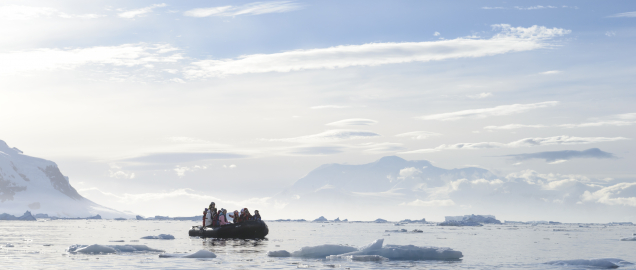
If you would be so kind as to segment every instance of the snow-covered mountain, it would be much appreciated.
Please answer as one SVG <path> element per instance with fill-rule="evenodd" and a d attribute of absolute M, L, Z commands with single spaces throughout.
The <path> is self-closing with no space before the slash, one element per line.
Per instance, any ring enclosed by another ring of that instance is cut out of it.
<path fill-rule="evenodd" d="M 49 216 L 64 217 L 88 217 L 98 214 L 105 218 L 128 217 L 135 217 L 133 215 L 101 206 L 83 197 L 71 185 L 68 178 L 61 173 L 56 163 L 43 159 L 25 155 L 18 149 L 9 147 L 4 141 L 0 140 L 0 213 L 6 213 L 14 215 L 20 215 L 29 210 L 34 213 L 48 214 Z"/>

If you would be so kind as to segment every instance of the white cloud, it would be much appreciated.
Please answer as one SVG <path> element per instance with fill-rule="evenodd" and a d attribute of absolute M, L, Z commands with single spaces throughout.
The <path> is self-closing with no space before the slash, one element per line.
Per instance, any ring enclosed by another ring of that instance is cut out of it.
<path fill-rule="evenodd" d="M 632 125 L 636 123 L 636 121 L 625 121 L 615 120 L 613 121 L 606 121 L 592 122 L 576 124 L 564 124 L 558 125 L 559 127 L 570 128 L 590 127 L 607 126 L 623 126 Z"/>
<path fill-rule="evenodd" d="M 432 35 L 436 36 L 440 36 L 441 34 L 438 32 L 436 32 Z"/>
<path fill-rule="evenodd" d="M 483 7 L 481 9 L 490 10 L 503 9 L 507 9 L 503 7 Z"/>
<path fill-rule="evenodd" d="M 160 4 L 156 4 L 142 8 L 133 10 L 131 10 L 119 13 L 118 16 L 124 18 L 133 18 L 139 16 L 146 15 L 144 14 L 150 13 L 156 8 L 165 7 L 168 5 L 164 3 Z"/>
<path fill-rule="evenodd" d="M 619 119 L 628 120 L 636 119 L 636 113 L 624 113 L 626 114 L 622 114 L 614 115 L 614 117 Z"/>
<path fill-rule="evenodd" d="M 558 70 L 550 70 L 552 71 L 547 71 L 539 73 L 540 74 L 546 75 L 550 75 L 562 73 L 562 71 Z"/>
<path fill-rule="evenodd" d="M 109 172 L 109 177 L 119 179 L 131 179 L 135 178 L 135 174 L 133 173 L 126 172 L 120 169 L 122 167 L 114 163 L 110 163 L 112 164 L 109 164 L 110 169 Z"/>
<path fill-rule="evenodd" d="M 633 12 L 628 12 L 620 13 L 609 16 L 610 17 L 636 17 L 636 11 L 631 11 Z"/>
<path fill-rule="evenodd" d="M 373 143 L 365 144 L 361 147 L 366 148 L 363 152 L 374 153 L 381 153 L 394 152 L 401 151 L 405 150 L 405 149 L 401 143 L 395 143 L 386 142 L 382 143 Z"/>
<path fill-rule="evenodd" d="M 144 66 L 150 63 L 173 63 L 183 59 L 181 53 L 176 53 L 177 49 L 169 45 L 163 44 L 151 44 L 140 43 L 136 44 L 127 44 L 116 46 L 108 46 L 94 47 L 79 49 L 40 49 L 8 52 L 0 53 L 0 74 L 9 74 L 19 72 L 39 70 L 71 69 L 90 64 L 99 65 L 126 66 L 124 67 Z"/>
<path fill-rule="evenodd" d="M 338 109 L 347 108 L 351 108 L 351 106 L 337 105 L 321 105 L 319 106 L 313 106 L 309 108 L 314 109 Z"/>
<path fill-rule="evenodd" d="M 223 168 L 233 169 L 237 167 L 235 164 L 230 164 L 232 165 L 223 165 Z"/>
<path fill-rule="evenodd" d="M 620 205 L 631 206 L 636 207 L 636 197 L 618 197 L 619 195 L 627 193 L 626 191 L 631 191 L 631 194 L 636 194 L 634 191 L 636 191 L 636 183 L 620 183 L 615 185 L 603 188 L 594 192 L 586 191 L 580 196 L 583 201 L 591 201 L 608 205 Z"/>
<path fill-rule="evenodd" d="M 270 139 L 269 141 L 293 142 L 308 143 L 312 143 L 329 142 L 346 140 L 355 139 L 362 139 L 366 138 L 379 137 L 380 135 L 374 132 L 361 130 L 328 130 L 318 134 L 297 137 L 293 138 L 275 139 Z"/>
<path fill-rule="evenodd" d="M 360 45 L 343 45 L 329 48 L 298 50 L 269 54 L 255 54 L 241 56 L 237 59 L 203 60 L 197 61 L 184 71 L 187 78 L 220 77 L 237 74 L 275 72 L 286 72 L 315 69 L 332 69 L 359 66 L 376 66 L 381 65 L 414 62 L 424 62 L 471 57 L 482 57 L 513 52 L 526 51 L 551 47 L 549 40 L 569 33 L 572 31 L 558 28 L 547 28 L 542 26 L 522 27 L 514 27 L 504 24 L 492 26 L 501 31 L 490 39 L 464 38 L 427 42 L 379 43 L 372 43 Z"/>
<path fill-rule="evenodd" d="M 192 172 L 200 170 L 204 170 L 208 168 L 208 166 L 200 165 L 196 165 L 188 167 L 186 166 L 180 166 L 178 165 L 173 169 L 179 177 L 183 177 L 184 176 L 186 172 Z"/>
<path fill-rule="evenodd" d="M 397 137 L 406 137 L 417 140 L 427 139 L 427 138 L 435 136 L 439 136 L 443 134 L 425 131 L 414 131 L 412 132 L 403 133 L 395 135 Z"/>
<path fill-rule="evenodd" d="M 466 143 L 461 143 L 449 145 L 443 144 L 435 148 L 414 150 L 413 151 L 403 152 L 404 154 L 425 153 L 435 152 L 444 150 L 465 149 L 479 149 L 502 148 L 508 148 L 531 147 L 538 146 L 561 145 L 588 144 L 594 143 L 627 140 L 629 138 L 619 137 L 573 137 L 563 135 L 565 136 L 558 136 L 542 138 L 527 138 L 508 143 L 490 142 Z"/>
<path fill-rule="evenodd" d="M 533 125 L 513 124 L 507 124 L 509 125 L 497 126 L 488 126 L 484 127 L 484 129 L 489 130 L 506 130 L 524 128 L 544 128 L 548 126 L 542 125 Z"/>
<path fill-rule="evenodd" d="M 397 178 L 399 179 L 405 179 L 411 177 L 413 177 L 422 173 L 420 170 L 414 167 L 410 167 L 402 169 L 399 172 L 400 177 Z"/>
<path fill-rule="evenodd" d="M 326 125 L 333 126 L 345 126 L 372 125 L 377 124 L 377 121 L 369 119 L 354 118 L 352 119 L 346 119 L 326 124 Z"/>
<path fill-rule="evenodd" d="M 523 7 L 515 6 L 514 8 L 518 10 L 530 10 L 547 9 L 554 9 L 559 7 L 553 6 L 549 6 L 551 5 L 546 6 L 538 5 L 537 6 Z"/>
<path fill-rule="evenodd" d="M 27 20 L 34 19 L 42 17 L 56 17 L 68 19 L 75 18 L 86 19 L 90 19 L 103 17 L 106 15 L 90 14 L 82 14 L 78 15 L 72 14 L 68 14 L 60 11 L 54 8 L 46 7 L 20 6 L 18 5 L 12 5 L 8 6 L 0 6 L 0 19 L 17 20 Z"/>
<path fill-rule="evenodd" d="M 485 118 L 491 116 L 500 116 L 520 113 L 535 109 L 555 106 L 560 102 L 556 101 L 548 101 L 546 102 L 527 104 L 520 104 L 504 105 L 491 108 L 478 109 L 466 110 L 448 113 L 436 114 L 418 117 L 419 119 L 428 120 L 451 121 L 469 118 L 476 119 Z"/>
<path fill-rule="evenodd" d="M 609 37 L 615 36 L 616 34 L 616 32 L 614 31 L 606 31 L 605 35 Z"/>
<path fill-rule="evenodd" d="M 474 99 L 481 99 L 492 96 L 493 94 L 489 92 L 483 92 L 483 93 L 472 95 L 467 95 L 467 97 Z"/>
<path fill-rule="evenodd" d="M 291 1 L 274 1 L 272 2 L 256 2 L 247 4 L 240 6 L 225 6 L 206 8 L 197 8 L 184 12 L 184 16 L 197 17 L 221 16 L 230 17 L 241 15 L 257 15 L 269 13 L 281 13 L 293 11 L 300 9 L 301 6 Z"/>
<path fill-rule="evenodd" d="M 211 144 L 212 142 L 200 139 L 188 137 L 169 137 L 168 140 L 176 143 L 195 144 Z"/>
<path fill-rule="evenodd" d="M 413 201 L 408 203 L 403 203 L 399 205 L 414 206 L 426 207 L 437 206 L 451 206 L 455 205 L 454 201 L 450 200 L 451 199 L 441 200 L 436 200 L 424 201 L 417 199 Z"/>

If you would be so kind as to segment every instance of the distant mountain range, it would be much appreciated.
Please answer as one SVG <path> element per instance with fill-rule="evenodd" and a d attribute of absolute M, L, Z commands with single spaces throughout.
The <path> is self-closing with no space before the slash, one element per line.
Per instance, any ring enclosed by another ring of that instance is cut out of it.
<path fill-rule="evenodd" d="M 131 213 L 122 212 L 99 205 L 83 197 L 70 183 L 68 178 L 62 174 L 56 163 L 51 161 L 26 155 L 18 149 L 9 147 L 4 141 L 0 140 L 0 214 L 4 213 L 20 216 L 28 210 L 35 214 L 47 214 L 54 217 L 68 217 L 73 218 L 100 215 L 105 218 L 134 217 Z"/>

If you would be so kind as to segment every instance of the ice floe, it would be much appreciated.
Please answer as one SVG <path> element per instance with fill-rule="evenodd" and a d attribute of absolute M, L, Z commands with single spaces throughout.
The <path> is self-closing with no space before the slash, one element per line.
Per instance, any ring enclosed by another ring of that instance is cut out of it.
<path fill-rule="evenodd" d="M 172 240 L 176 238 L 172 235 L 168 234 L 160 234 L 157 236 L 145 236 L 140 238 L 143 239 L 157 239 L 168 240 Z"/>
<path fill-rule="evenodd" d="M 328 245 L 322 245 L 310 247 L 304 247 L 297 251 L 292 252 L 291 255 L 292 257 L 315 258 L 325 258 L 326 256 L 343 254 L 350 252 L 357 251 L 357 248 L 349 246 L 339 245 L 332 245 L 326 244 Z"/>
<path fill-rule="evenodd" d="M 584 259 L 568 260 L 561 260 L 546 262 L 546 264 L 564 266 L 583 266 L 600 268 L 611 269 L 626 265 L 631 265 L 632 263 L 625 261 L 621 259 L 613 258 L 603 258 L 599 259 L 592 259 L 588 260 Z"/>
<path fill-rule="evenodd" d="M 620 241 L 636 241 L 636 233 L 631 237 L 621 238 Z"/>
<path fill-rule="evenodd" d="M 86 254 L 108 254 L 132 252 L 164 252 L 161 250 L 154 249 L 144 245 L 101 245 L 96 244 L 92 245 L 74 245 L 70 246 L 66 251 L 73 254 L 79 253 Z"/>
<path fill-rule="evenodd" d="M 339 255 L 332 255 L 327 257 L 327 259 L 332 260 L 339 260 L 360 261 L 386 261 L 390 259 L 377 255 L 351 255 L 347 256 Z"/>
<path fill-rule="evenodd" d="M 279 250 L 277 251 L 270 251 L 266 254 L 270 257 L 291 257 L 291 253 L 285 250 Z"/>
<path fill-rule="evenodd" d="M 214 253 L 207 250 L 200 250 L 194 253 L 170 253 L 160 254 L 159 257 L 162 258 L 214 258 L 218 257 Z"/>

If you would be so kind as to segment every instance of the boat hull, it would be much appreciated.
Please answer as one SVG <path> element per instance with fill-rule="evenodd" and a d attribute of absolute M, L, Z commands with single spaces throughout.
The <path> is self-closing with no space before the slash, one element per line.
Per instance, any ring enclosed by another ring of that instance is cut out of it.
<path fill-rule="evenodd" d="M 261 220 L 257 221 L 248 221 L 236 224 L 231 224 L 213 228 L 207 227 L 203 230 L 200 229 L 200 226 L 193 226 L 189 232 L 189 236 L 197 236 L 205 238 L 230 238 L 249 239 L 253 239 L 264 238 L 268 234 L 269 230 L 267 226 L 264 221 Z"/>

